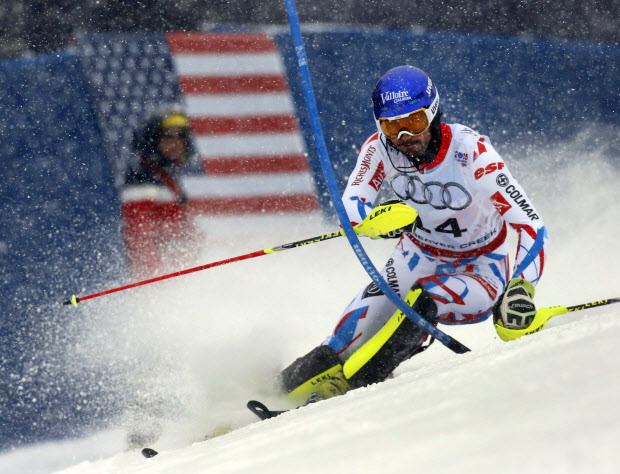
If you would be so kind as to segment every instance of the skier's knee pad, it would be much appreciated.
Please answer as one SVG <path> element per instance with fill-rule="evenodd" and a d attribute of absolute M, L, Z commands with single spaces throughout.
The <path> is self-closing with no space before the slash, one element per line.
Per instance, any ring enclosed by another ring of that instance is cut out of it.
<path fill-rule="evenodd" d="M 401 362 L 408 359 L 415 350 L 422 344 L 426 333 L 420 328 L 399 309 L 376 334 L 353 353 L 343 366 L 343 373 L 353 387 L 358 387 L 385 380 Z M 425 319 L 433 324 L 436 320 L 437 314 L 437 308 L 429 293 L 421 285 L 416 283 L 403 300 Z"/>
<path fill-rule="evenodd" d="M 305 401 L 315 390 L 316 386 L 326 379 L 333 376 L 342 370 L 342 364 L 340 359 L 336 352 L 329 346 L 323 345 L 314 349 L 307 354 L 297 359 L 281 373 L 281 387 L 284 392 L 287 393 L 289 398 L 297 402 Z"/>

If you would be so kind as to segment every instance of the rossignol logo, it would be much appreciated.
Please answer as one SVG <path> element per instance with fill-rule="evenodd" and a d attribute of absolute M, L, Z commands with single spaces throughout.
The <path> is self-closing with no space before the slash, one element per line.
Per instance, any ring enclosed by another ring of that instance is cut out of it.
<path fill-rule="evenodd" d="M 493 205 L 496 209 L 499 214 L 503 216 L 508 210 L 512 207 L 500 193 L 499 191 L 491 195 L 491 201 Z"/>
<path fill-rule="evenodd" d="M 369 184 L 372 187 L 377 191 L 379 191 L 386 176 L 386 171 L 385 173 L 383 162 L 379 162 L 377 169 L 371 178 Z"/>
<path fill-rule="evenodd" d="M 397 92 L 388 92 L 381 95 L 384 105 L 388 101 L 401 102 L 405 100 L 410 100 L 409 92 L 402 90 Z"/>

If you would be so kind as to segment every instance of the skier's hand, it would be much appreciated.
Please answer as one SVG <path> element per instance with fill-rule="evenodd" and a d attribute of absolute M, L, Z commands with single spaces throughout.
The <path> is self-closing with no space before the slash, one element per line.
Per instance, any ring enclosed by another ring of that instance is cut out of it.
<path fill-rule="evenodd" d="M 409 225 L 380 235 L 377 237 L 381 239 L 386 239 L 399 238 L 401 237 L 403 233 L 410 232 L 412 232 L 413 228 L 413 224 Z"/>
<path fill-rule="evenodd" d="M 382 239 L 386 239 L 401 238 L 402 234 L 408 232 L 412 232 L 415 222 L 404 227 L 380 235 L 376 238 Z M 399 204 L 404 202 L 398 199 L 392 199 L 380 203 L 380 205 Z"/>
<path fill-rule="evenodd" d="M 536 314 L 536 307 L 533 300 L 535 291 L 533 285 L 525 279 L 512 279 L 508 284 L 504 292 L 499 298 L 493 308 L 493 318 L 496 329 L 501 338 L 504 329 L 515 329 L 519 330 L 528 328 Z"/>

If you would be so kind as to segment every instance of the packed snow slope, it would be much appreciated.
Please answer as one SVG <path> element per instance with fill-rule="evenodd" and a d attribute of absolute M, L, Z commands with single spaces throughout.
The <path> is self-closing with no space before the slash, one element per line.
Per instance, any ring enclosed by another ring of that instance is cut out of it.
<path fill-rule="evenodd" d="M 289 407 L 273 391 L 273 379 L 280 369 L 321 342 L 332 330 L 345 306 L 369 279 L 342 238 L 236 263 L 88 302 L 89 324 L 84 324 L 79 354 L 67 353 L 68 370 L 77 374 L 102 366 L 125 373 L 110 380 L 110 390 L 129 401 L 138 398 L 158 401 L 163 409 L 161 437 L 149 445 L 161 453 L 150 460 L 126 448 L 125 435 L 133 422 L 128 409 L 89 438 L 32 446 L 0 456 L 0 472 L 9 472 L 122 473 L 267 473 L 312 472 L 545 473 L 618 473 L 620 429 L 620 359 L 617 355 L 620 327 L 620 304 L 555 317 L 542 332 L 507 344 L 498 338 L 490 321 L 473 326 L 440 327 L 469 347 L 472 352 L 458 356 L 436 342 L 430 349 L 399 366 L 393 379 L 259 423 L 244 406 L 248 399 L 259 399 L 275 408 Z M 547 162 L 522 160 L 510 165 L 545 219 L 550 236 L 549 257 L 536 297 L 538 306 L 571 305 L 620 296 L 617 247 L 620 173 L 616 164 L 600 161 L 584 175 L 583 163 L 545 157 Z M 213 219 L 203 222 L 207 243 L 200 264 L 331 231 L 333 226 L 318 219 L 284 216 L 260 219 Z M 380 268 L 395 242 L 366 240 L 362 243 Z M 204 442 L 204 436 L 223 423 L 235 430 Z"/>

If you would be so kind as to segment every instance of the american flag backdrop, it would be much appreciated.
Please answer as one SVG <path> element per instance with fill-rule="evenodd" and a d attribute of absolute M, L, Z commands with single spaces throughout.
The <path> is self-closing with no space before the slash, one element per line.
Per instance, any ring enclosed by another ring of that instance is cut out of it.
<path fill-rule="evenodd" d="M 79 39 L 80 55 L 101 132 L 103 136 L 107 154 L 115 172 L 117 184 L 122 184 L 122 177 L 128 165 L 138 160 L 131 146 L 132 134 L 147 114 L 163 104 L 181 103 L 183 99 L 165 36 L 161 34 L 104 34 L 102 35 L 85 35 Z"/>
<path fill-rule="evenodd" d="M 321 214 L 319 200 L 306 155 L 306 150 L 281 55 L 272 37 L 266 34 L 196 32 L 160 34 L 109 34 L 84 36 L 81 40 L 82 60 L 108 156 L 116 172 L 123 212 L 126 244 L 131 266 L 135 271 L 139 262 L 151 272 L 168 259 L 160 250 L 164 226 L 178 234 L 184 215 L 195 216 L 266 214 Z M 131 146 L 132 134 L 146 115 L 163 104 L 181 104 L 192 120 L 195 155 L 193 162 L 184 171 L 180 182 L 189 201 L 180 210 L 174 194 L 166 189 L 141 186 L 123 187 L 123 175 L 128 166 L 138 160 Z"/>
<path fill-rule="evenodd" d="M 299 126 L 282 59 L 272 37 L 266 34 L 198 33 L 141 34 L 123 34 L 90 35 L 82 38 L 83 61 L 95 101 L 96 110 L 109 155 L 119 176 L 130 162 L 136 159 L 131 148 L 131 134 L 146 112 L 166 103 L 183 103 L 192 121 L 198 160 L 182 180 L 193 210 L 201 214 L 229 214 L 279 212 L 319 212 L 317 193 L 307 161 L 305 146 Z M 131 199 L 140 199 L 133 193 Z"/>
<path fill-rule="evenodd" d="M 260 34 L 172 33 L 167 36 L 175 70 L 193 123 L 197 149 L 207 178 L 194 176 L 185 181 L 189 196 L 201 202 L 203 211 L 207 213 L 214 202 L 226 213 L 249 212 L 306 212 L 318 210 L 317 194 L 305 155 L 305 146 L 299 129 L 282 59 L 271 36 Z"/>

